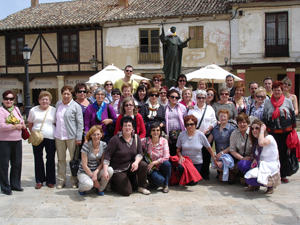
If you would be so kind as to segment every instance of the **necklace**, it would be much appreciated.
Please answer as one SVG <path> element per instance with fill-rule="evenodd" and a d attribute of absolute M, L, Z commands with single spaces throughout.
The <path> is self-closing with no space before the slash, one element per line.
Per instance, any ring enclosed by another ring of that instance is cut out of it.
<path fill-rule="evenodd" d="M 187 135 L 188 133 L 188 138 L 189 140 L 193 139 L 193 138 L 195 135 L 195 130 L 192 135 L 193 136 L 189 136 L 188 132 Z"/>
<path fill-rule="evenodd" d="M 96 146 L 95 147 L 93 143 L 93 145 L 94 149 L 98 149 L 100 145 Z"/>

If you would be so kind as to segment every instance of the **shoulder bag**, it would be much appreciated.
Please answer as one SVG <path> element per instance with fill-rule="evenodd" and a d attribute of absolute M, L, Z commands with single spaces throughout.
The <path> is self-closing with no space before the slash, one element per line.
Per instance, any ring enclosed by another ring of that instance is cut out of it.
<path fill-rule="evenodd" d="M 76 177 L 77 175 L 80 163 L 80 159 L 76 159 L 77 151 L 79 150 L 80 146 L 78 145 L 76 145 L 72 161 L 69 162 L 71 173 L 73 177 Z"/>
<path fill-rule="evenodd" d="M 23 128 L 22 131 L 21 135 L 23 140 L 27 140 L 30 136 L 29 131 L 28 133 L 27 126 L 24 130 Z M 20 117 L 21 119 L 22 117 L 22 116 L 16 108 L 16 110 L 17 112 Z"/>
<path fill-rule="evenodd" d="M 291 149 L 288 149 L 287 154 L 287 156 L 284 162 L 282 163 L 281 167 L 281 171 L 284 171 L 284 175 L 286 176 L 290 176 L 294 174 L 298 171 L 299 167 L 299 163 L 297 158 L 296 155 L 296 151 L 291 151 Z"/>
<path fill-rule="evenodd" d="M 198 130 L 200 127 L 204 118 L 206 112 L 207 106 L 207 104 L 206 104 L 202 117 L 199 124 L 196 129 Z"/>
<path fill-rule="evenodd" d="M 39 130 L 34 130 L 32 131 L 30 136 L 28 140 L 29 145 L 31 142 L 33 146 L 37 146 L 42 142 L 44 138 L 42 133 L 41 131 L 47 115 L 48 111 L 50 107 L 50 105 L 47 110 L 41 126 Z"/>
<path fill-rule="evenodd" d="M 107 128 L 107 132 L 112 136 L 114 136 L 115 128 L 116 127 L 112 124 L 109 124 L 105 127 Z M 111 114 L 109 106 L 109 104 L 107 104 L 108 119 L 111 118 Z"/>

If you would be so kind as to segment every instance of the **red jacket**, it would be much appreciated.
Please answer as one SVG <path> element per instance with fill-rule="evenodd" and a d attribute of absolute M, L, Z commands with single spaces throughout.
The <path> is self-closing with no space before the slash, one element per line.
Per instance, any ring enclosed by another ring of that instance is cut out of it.
<path fill-rule="evenodd" d="M 137 133 L 141 139 L 146 137 L 146 131 L 144 121 L 141 115 L 142 114 L 137 113 L 136 118 L 135 116 L 135 121 L 136 125 Z M 121 126 L 121 119 L 124 117 L 122 116 L 124 115 L 120 114 L 117 119 L 116 124 L 114 135 L 118 133 L 122 129 Z"/>
<path fill-rule="evenodd" d="M 298 159 L 299 161 L 300 157 L 300 143 L 299 138 L 296 131 L 294 130 L 292 130 L 288 136 L 286 140 L 287 147 L 290 149 L 292 149 L 296 151 L 296 156 Z"/>
<path fill-rule="evenodd" d="M 202 180 L 202 178 L 198 171 L 194 166 L 191 160 L 188 156 L 182 156 L 186 159 L 185 160 L 181 165 L 184 167 L 184 171 L 179 182 L 179 184 L 184 185 L 192 181 L 197 182 L 200 180 Z M 170 158 L 169 158 L 173 164 L 173 165 L 178 166 L 179 157 L 177 156 L 170 156 Z"/>

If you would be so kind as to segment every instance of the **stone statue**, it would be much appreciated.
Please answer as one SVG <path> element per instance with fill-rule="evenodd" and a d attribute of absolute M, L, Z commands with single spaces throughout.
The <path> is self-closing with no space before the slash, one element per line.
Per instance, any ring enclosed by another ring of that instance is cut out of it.
<path fill-rule="evenodd" d="M 186 41 L 182 42 L 180 38 L 177 36 L 176 31 L 176 27 L 172 27 L 168 30 L 167 35 L 166 34 L 165 36 L 163 23 L 161 23 L 162 29 L 162 34 L 160 35 L 160 39 L 163 45 L 163 53 L 164 65 L 162 71 L 164 72 L 166 81 L 167 80 L 176 80 L 178 75 L 181 73 L 182 57 L 182 49 L 186 47 L 187 47 L 187 43 L 192 38 L 188 38 Z"/>

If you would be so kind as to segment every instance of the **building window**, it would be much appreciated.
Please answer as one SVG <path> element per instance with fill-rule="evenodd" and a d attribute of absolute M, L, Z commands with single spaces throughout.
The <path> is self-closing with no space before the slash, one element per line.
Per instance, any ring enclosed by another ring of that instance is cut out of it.
<path fill-rule="evenodd" d="M 139 63 L 160 63 L 159 44 L 159 29 L 140 29 L 140 38 L 139 57 Z"/>
<path fill-rule="evenodd" d="M 267 13 L 266 16 L 266 32 L 265 47 L 266 57 L 288 57 L 289 55 L 289 50 L 288 29 L 288 13 L 286 12 L 283 12 L 279 13 Z"/>
<path fill-rule="evenodd" d="M 23 51 L 24 43 L 24 37 L 8 37 L 7 40 L 7 47 L 8 45 L 7 52 L 7 64 L 14 65 L 19 65 L 24 63 L 23 54 L 22 49 Z"/>
<path fill-rule="evenodd" d="M 79 54 L 78 47 L 79 49 L 78 42 L 78 33 L 63 33 L 65 34 L 60 34 L 59 39 L 59 43 L 60 47 L 59 50 L 60 58 L 60 62 L 78 62 L 79 56 L 78 52 Z"/>
<path fill-rule="evenodd" d="M 203 48 L 203 26 L 190 26 L 189 29 L 189 37 L 191 37 L 191 40 L 187 43 L 189 43 L 189 48 Z"/>

